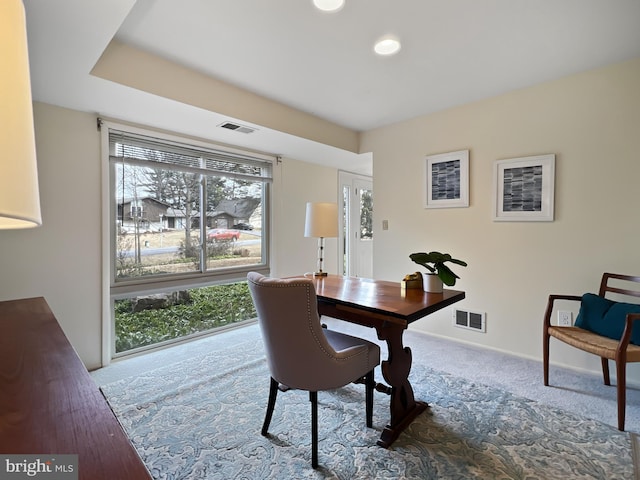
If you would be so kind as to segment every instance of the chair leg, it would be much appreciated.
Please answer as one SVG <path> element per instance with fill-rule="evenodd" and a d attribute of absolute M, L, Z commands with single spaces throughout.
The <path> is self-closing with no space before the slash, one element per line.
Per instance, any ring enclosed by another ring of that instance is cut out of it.
<path fill-rule="evenodd" d="M 604 357 L 601 357 L 601 361 L 603 376 L 604 384 L 608 386 L 612 385 L 611 384 L 610 381 L 610 377 L 608 359 Z"/>
<path fill-rule="evenodd" d="M 373 401 L 373 395 L 374 389 L 376 384 L 374 376 L 374 370 L 367 373 L 365 382 L 366 394 L 366 424 L 368 428 L 372 427 Z"/>
<path fill-rule="evenodd" d="M 549 386 L 549 350 L 550 336 L 546 327 L 544 327 L 543 338 L 543 382 L 545 386 Z"/>
<path fill-rule="evenodd" d="M 312 410 L 312 417 L 311 421 L 312 425 L 312 468 L 318 468 L 318 418 L 317 396 L 317 392 L 309 392 L 309 396 L 311 404 Z"/>
<path fill-rule="evenodd" d="M 625 421 L 626 399 L 626 361 L 620 360 L 616 362 L 617 388 L 618 416 L 618 428 L 620 431 L 624 431 Z"/>
<path fill-rule="evenodd" d="M 269 427 L 272 417 L 275 405 L 278 389 L 279 383 L 275 379 L 271 378 L 270 383 L 270 389 L 267 409 L 265 418 L 261 432 L 263 436 L 267 436 Z"/>

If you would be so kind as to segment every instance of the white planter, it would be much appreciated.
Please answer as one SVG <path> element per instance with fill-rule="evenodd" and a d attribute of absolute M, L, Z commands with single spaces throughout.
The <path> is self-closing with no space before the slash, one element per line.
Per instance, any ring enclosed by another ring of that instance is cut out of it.
<path fill-rule="evenodd" d="M 443 293 L 443 283 L 436 273 L 428 273 L 422 272 L 423 278 L 423 288 L 425 292 L 432 293 Z"/>

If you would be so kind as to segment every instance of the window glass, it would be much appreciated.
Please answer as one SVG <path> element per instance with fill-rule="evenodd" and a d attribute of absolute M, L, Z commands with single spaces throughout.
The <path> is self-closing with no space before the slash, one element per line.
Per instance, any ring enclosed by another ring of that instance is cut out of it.
<path fill-rule="evenodd" d="M 245 280 L 247 271 L 256 270 L 268 274 L 269 189 L 271 180 L 272 157 L 199 142 L 191 142 L 171 136 L 155 136 L 134 128 L 130 131 L 108 126 L 109 199 L 108 214 L 111 251 L 110 260 L 110 297 L 114 306 L 111 319 L 111 356 L 120 356 L 183 338 L 201 334 L 226 325 L 255 318 L 255 313 Z"/>
<path fill-rule="evenodd" d="M 363 240 L 372 239 L 373 233 L 373 198 L 372 191 L 368 189 L 360 189 L 360 239 Z"/>
<path fill-rule="evenodd" d="M 198 208 L 195 200 L 199 195 L 199 176 L 194 174 L 170 171 L 119 162 L 115 164 L 115 200 L 117 212 L 115 234 L 115 281 L 135 277 L 147 277 L 155 275 L 200 271 L 199 260 L 199 231 L 196 224 Z"/>
<path fill-rule="evenodd" d="M 238 283 L 172 291 L 159 294 L 134 296 L 115 301 L 115 357 L 120 356 L 188 337 L 195 336 L 210 330 L 253 319 L 256 315 L 246 281 Z"/>
<path fill-rule="evenodd" d="M 114 283 L 133 280 L 151 282 L 158 276 L 185 274 L 214 274 L 218 270 L 240 269 L 245 271 L 255 266 L 266 266 L 265 207 L 266 191 L 270 175 L 270 163 L 254 159 L 188 146 L 165 143 L 158 139 L 114 131 L 110 136 L 110 155 L 115 216 L 112 232 L 114 240 Z"/>
<path fill-rule="evenodd" d="M 348 275 L 348 262 L 349 240 L 348 230 L 349 220 L 350 198 L 350 186 L 346 185 L 342 185 L 342 203 L 343 207 L 342 216 L 342 239 L 341 252 L 340 256 L 342 261 L 342 275 Z"/>

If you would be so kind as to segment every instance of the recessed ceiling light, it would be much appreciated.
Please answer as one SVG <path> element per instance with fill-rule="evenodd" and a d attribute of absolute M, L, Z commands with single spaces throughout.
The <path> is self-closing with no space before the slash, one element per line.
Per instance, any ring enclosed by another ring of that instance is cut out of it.
<path fill-rule="evenodd" d="M 346 0 L 313 0 L 314 6 L 320 10 L 327 12 L 336 12 L 342 9 Z"/>
<path fill-rule="evenodd" d="M 378 54 L 383 56 L 387 56 L 392 55 L 396 53 L 400 50 L 401 46 L 400 42 L 395 36 L 391 35 L 386 35 L 377 40 L 374 46 L 374 51 Z"/>

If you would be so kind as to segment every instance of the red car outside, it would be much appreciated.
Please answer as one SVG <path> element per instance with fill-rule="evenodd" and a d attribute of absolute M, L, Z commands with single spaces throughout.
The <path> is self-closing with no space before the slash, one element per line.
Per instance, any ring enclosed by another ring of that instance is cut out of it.
<path fill-rule="evenodd" d="M 239 239 L 240 233 L 238 230 L 227 229 L 221 228 L 217 228 L 209 231 L 207 236 L 209 240 L 218 241 L 224 240 L 228 240 L 235 241 Z"/>

